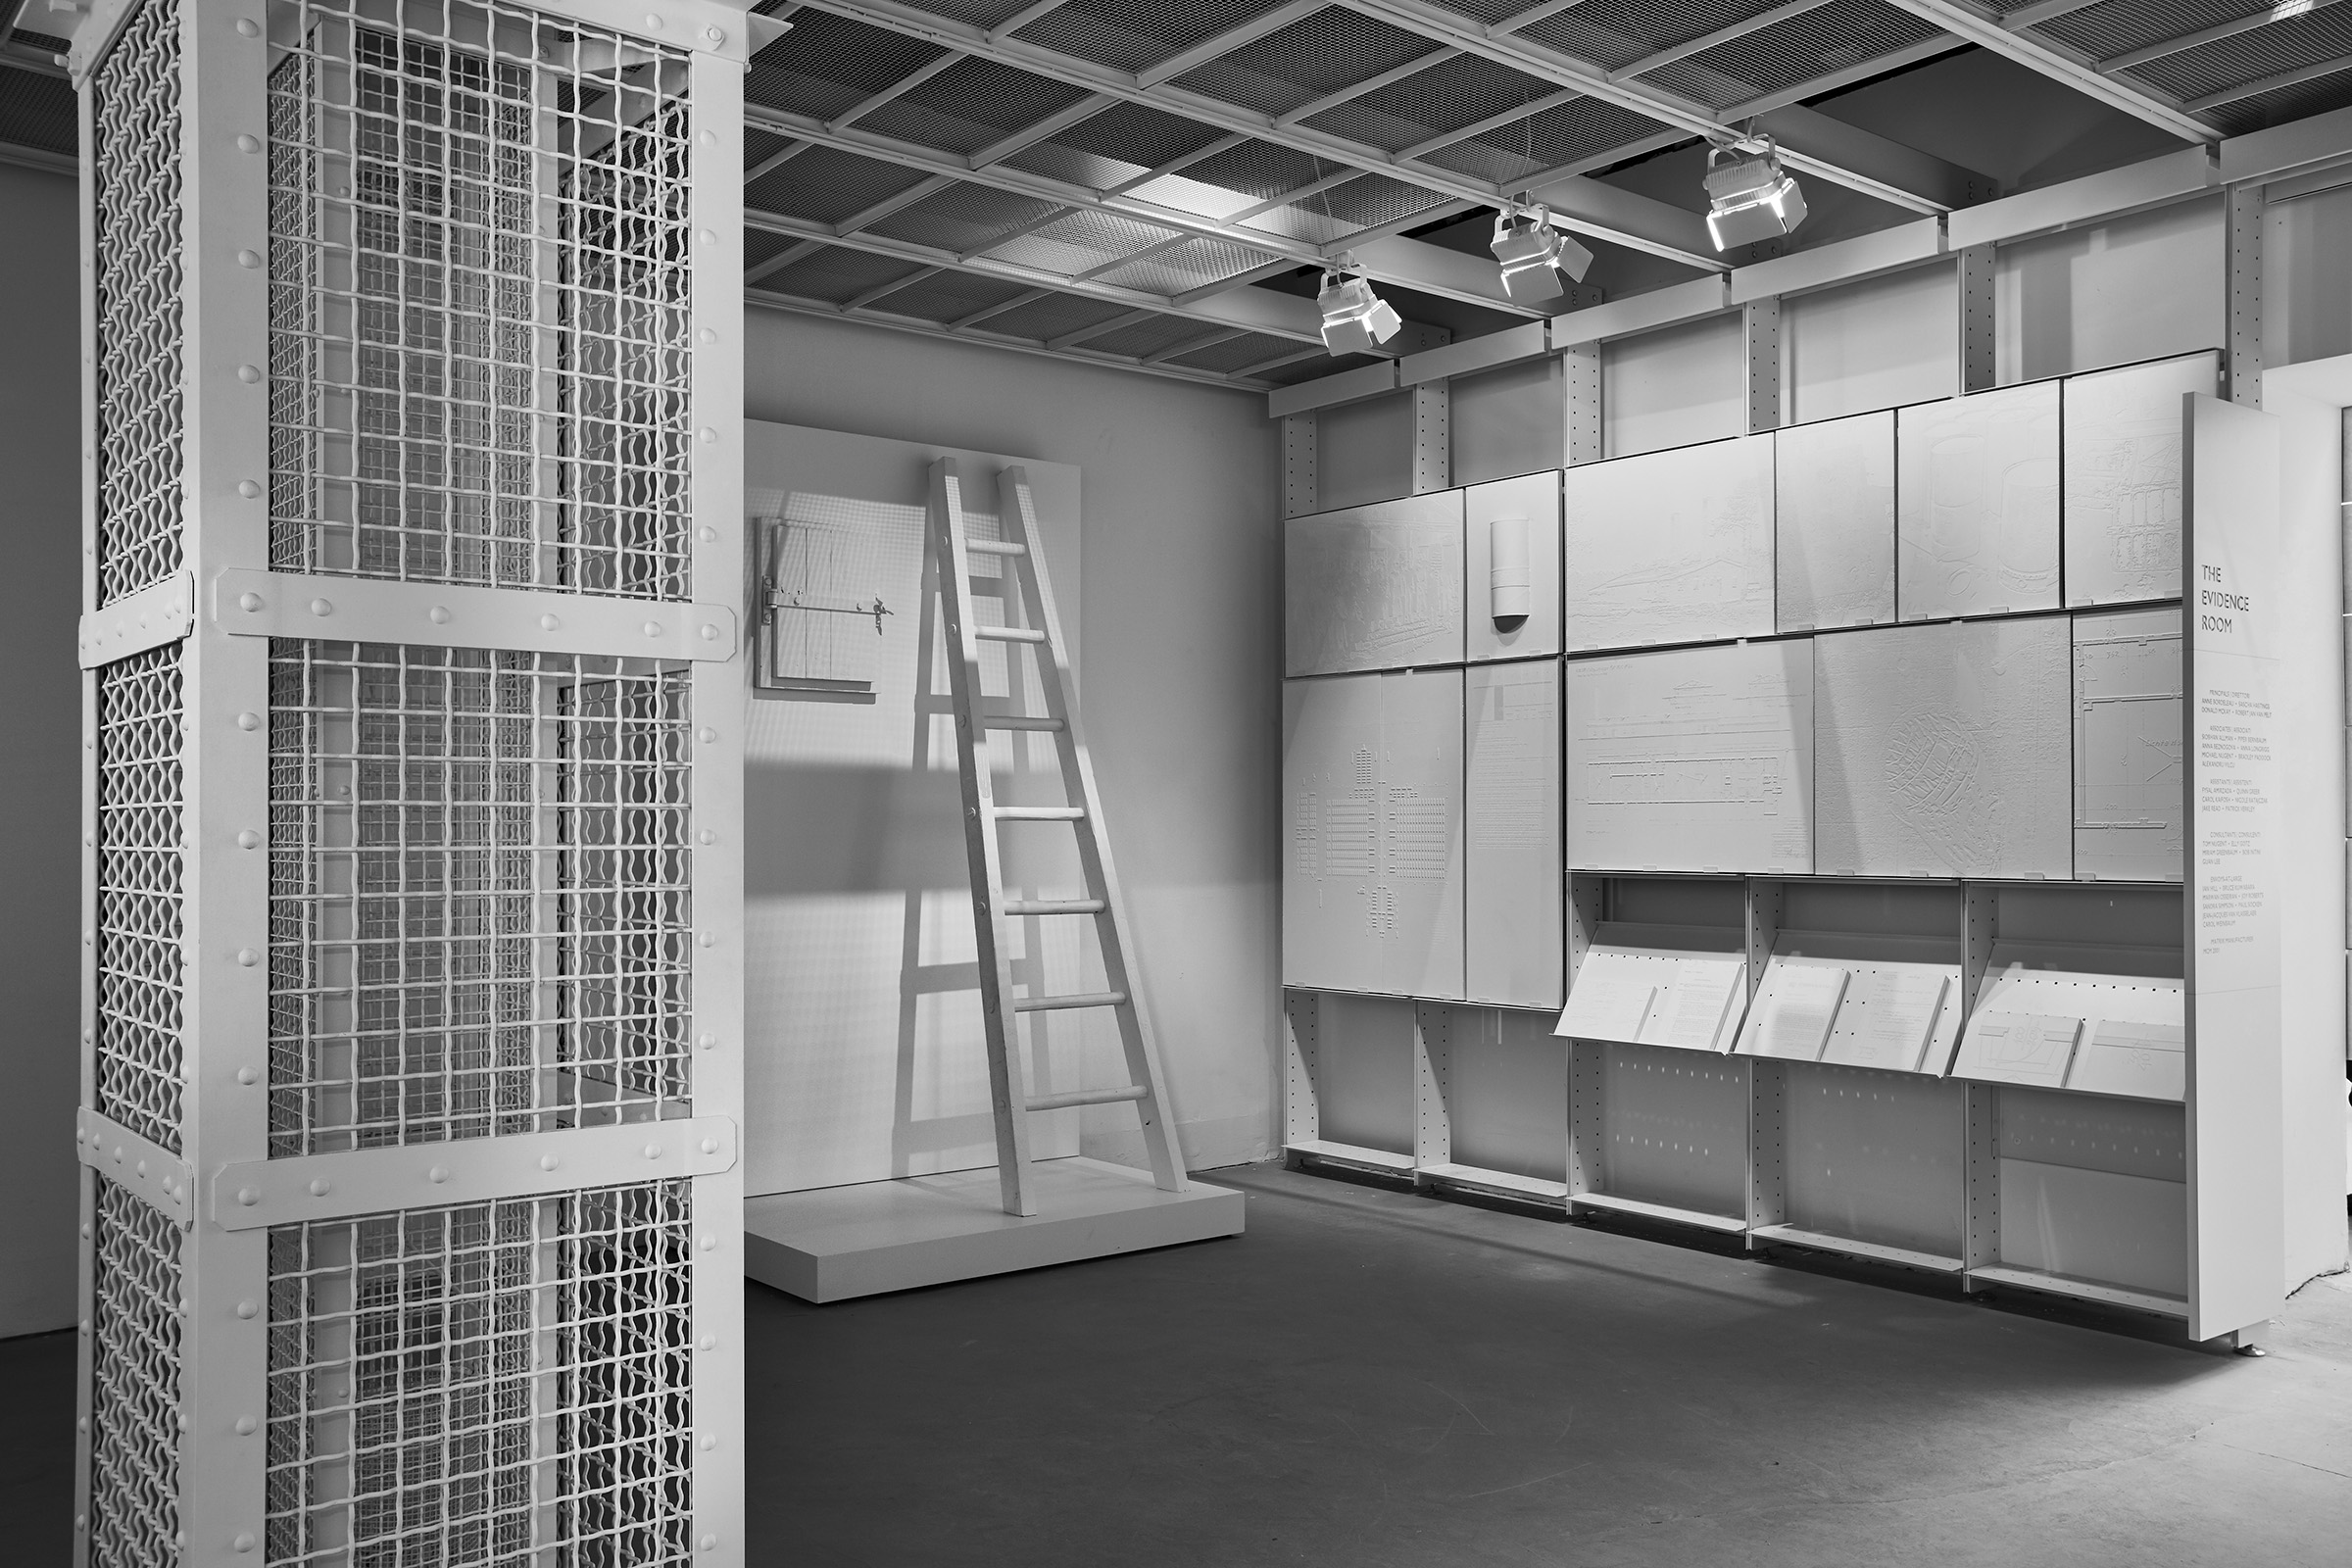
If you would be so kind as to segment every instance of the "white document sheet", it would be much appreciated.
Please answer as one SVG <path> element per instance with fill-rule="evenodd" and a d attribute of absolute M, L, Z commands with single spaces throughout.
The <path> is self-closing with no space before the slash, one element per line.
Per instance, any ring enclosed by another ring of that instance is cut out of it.
<path fill-rule="evenodd" d="M 2184 1098 L 2186 1060 L 2183 1026 L 2095 1017 L 2089 1022 L 2067 1087 L 2083 1092 L 2178 1102 Z"/>
<path fill-rule="evenodd" d="M 1655 1002 L 1662 965 L 1628 955 L 1589 952 L 1569 992 L 1567 1003 L 1553 1031 L 1555 1035 L 1572 1038 L 1636 1043 Z"/>
<path fill-rule="evenodd" d="M 2064 383 L 2064 469 L 2066 600 L 2070 607 L 2180 596 L 2181 449 L 2184 393 L 2218 394 L 2219 357 L 2212 352 L 2070 378 Z"/>
<path fill-rule="evenodd" d="M 1565 469 L 1567 646 L 1571 651 L 1770 635 L 1774 629 L 1773 437 L 1768 433 Z"/>
<path fill-rule="evenodd" d="M 1813 870 L 1814 663 L 1807 642 L 1794 640 L 1675 650 L 1614 658 L 1568 661 L 1565 667 L 1567 860 L 1576 869 L 1805 874 Z"/>
<path fill-rule="evenodd" d="M 1726 1049 L 1725 1031 L 1736 1020 L 1736 1007 L 1745 977 L 1745 960 L 1736 956 L 1684 958 L 1673 960 L 1672 977 L 1662 997 L 1653 1004 L 1640 1036 L 1640 1043 L 1713 1052 Z"/>
<path fill-rule="evenodd" d="M 1920 1070 L 1954 977 L 1923 964 L 1865 968 L 1849 985 L 1836 1030 L 1822 1059 L 1837 1063 L 1907 1072 Z"/>
<path fill-rule="evenodd" d="M 1782 428 L 1776 434 L 1776 532 L 1777 624 L 1784 633 L 1889 622 L 1895 617 L 1895 416 L 1891 410 Z"/>
<path fill-rule="evenodd" d="M 2075 778 L 2075 849 L 2077 875 L 2104 880 L 2179 881 L 2182 878 L 2185 811 L 2182 788 L 2181 612 L 2177 607 L 2161 610 L 2081 614 L 2074 617 Z"/>
<path fill-rule="evenodd" d="M 1756 1002 L 1756 1019 L 1743 1038 L 1742 1047 L 1746 1054 L 1803 1060 L 1819 1060 L 1834 1027 L 1851 977 L 1848 970 L 1835 965 L 1788 961 L 1775 958 Z"/>
<path fill-rule="evenodd" d="M 2057 382 L 2041 382 L 1904 408 L 1898 412 L 1898 609 L 1905 621 L 2057 608 L 2060 588 L 2060 392 Z"/>
<path fill-rule="evenodd" d="M 1980 1010 L 1968 1023 L 1952 1074 L 1967 1079 L 2053 1089 L 2064 1088 L 2083 1022 L 2080 1018 L 2040 1014 Z"/>

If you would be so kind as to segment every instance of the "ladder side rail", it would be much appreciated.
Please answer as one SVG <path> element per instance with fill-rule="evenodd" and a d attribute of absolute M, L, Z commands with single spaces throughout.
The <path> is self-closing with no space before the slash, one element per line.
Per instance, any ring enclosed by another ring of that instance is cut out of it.
<path fill-rule="evenodd" d="M 1073 825 L 1088 892 L 1101 898 L 1104 906 L 1095 917 L 1108 991 L 1125 994 L 1125 1003 L 1113 1008 L 1132 1084 L 1145 1090 L 1137 1104 L 1156 1187 L 1168 1192 L 1187 1191 L 1187 1172 L 1175 1136 L 1156 1041 L 1125 947 L 1129 911 L 1108 845 L 1100 793 L 1078 716 L 1069 695 L 1072 682 L 1061 623 L 1042 558 L 1044 544 L 1025 468 L 1010 465 L 999 476 L 1001 530 L 1027 548 L 1013 559 L 1037 628 L 1046 634 L 1037 661 L 1041 692 L 1049 717 L 1061 721 L 1063 745 L 1056 746 L 1067 801 L 1087 813 Z"/>
<path fill-rule="evenodd" d="M 1013 992 L 999 843 L 993 816 L 993 784 L 986 729 L 979 721 L 982 694 L 978 645 L 968 609 L 969 560 L 962 517 L 959 481 L 955 459 L 940 459 L 931 466 L 928 521 L 949 648 L 949 673 L 975 924 L 976 957 L 986 1038 L 1003 1207 L 1009 1215 L 1034 1215 L 1037 1203 L 1030 1182 L 1026 1078 L 1014 1054 L 1008 1015 Z"/>

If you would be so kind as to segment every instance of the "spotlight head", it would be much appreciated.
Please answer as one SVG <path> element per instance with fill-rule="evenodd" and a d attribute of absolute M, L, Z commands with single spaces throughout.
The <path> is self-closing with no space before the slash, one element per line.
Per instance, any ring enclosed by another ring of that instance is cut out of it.
<path fill-rule="evenodd" d="M 1717 251 L 1792 232 L 1804 220 L 1808 210 L 1799 186 L 1778 162 L 1777 147 L 1768 140 L 1765 153 L 1742 158 L 1722 147 L 1710 148 L 1704 183 L 1711 203 L 1706 222 Z"/>
<path fill-rule="evenodd" d="M 1542 306 L 1561 299 L 1565 292 L 1560 273 L 1580 282 L 1592 262 L 1592 253 L 1549 223 L 1547 207 L 1539 205 L 1531 213 L 1499 208 L 1491 248 L 1499 265 L 1501 281 L 1507 295 L 1516 303 Z M 1529 220 L 1526 227 L 1517 226 L 1520 217 Z"/>
<path fill-rule="evenodd" d="M 1369 353 L 1399 331 L 1402 322 L 1395 309 L 1374 294 L 1369 281 L 1359 276 L 1350 278 L 1336 270 L 1325 272 L 1317 303 L 1322 314 L 1321 334 L 1328 350 L 1333 356 Z"/>

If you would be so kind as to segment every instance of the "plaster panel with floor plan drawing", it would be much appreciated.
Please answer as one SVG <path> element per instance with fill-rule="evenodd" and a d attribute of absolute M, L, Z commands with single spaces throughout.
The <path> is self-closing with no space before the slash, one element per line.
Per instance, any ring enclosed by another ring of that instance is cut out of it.
<path fill-rule="evenodd" d="M 1285 525 L 1287 676 L 1460 662 L 1464 659 L 1462 492 L 1453 490 L 1298 518 Z"/>
<path fill-rule="evenodd" d="M 1773 436 L 1765 434 L 1569 468 L 1565 478 L 1567 649 L 1578 651 L 1770 635 L 1774 631 Z"/>
<path fill-rule="evenodd" d="M 2054 381 L 1902 408 L 1898 415 L 1898 608 L 1904 621 L 2050 609 L 2059 605 L 2060 389 Z"/>
<path fill-rule="evenodd" d="M 2147 611 L 2080 614 L 2073 619 L 2076 874 L 2083 878 L 2180 881 L 2185 825 L 2182 790 L 2181 611 L 2171 607 Z"/>
<path fill-rule="evenodd" d="M 2208 353 L 2070 378 L 2064 390 L 2065 454 L 2064 468 L 2066 602 L 2073 606 L 2177 598 L 2181 594 L 2180 550 L 2182 399 L 2188 392 L 2215 396 L 2219 379 L 2218 355 Z"/>
<path fill-rule="evenodd" d="M 1781 429 L 1775 438 L 1777 625 L 1782 631 L 1804 631 L 1889 622 L 1895 618 L 1895 464 L 1894 414 L 1883 411 Z"/>

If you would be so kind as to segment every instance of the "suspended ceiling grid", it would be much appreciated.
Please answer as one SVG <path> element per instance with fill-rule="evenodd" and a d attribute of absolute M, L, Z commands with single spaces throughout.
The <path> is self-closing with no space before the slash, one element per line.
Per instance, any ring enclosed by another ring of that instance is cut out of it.
<path fill-rule="evenodd" d="M 1805 102 L 1968 45 L 1993 50 L 2187 140 L 2208 140 L 2352 104 L 2352 5 L 2317 0 L 760 0 L 792 29 L 757 53 L 748 81 L 746 266 L 754 297 L 783 306 L 1199 379 L 1263 388 L 1350 367 L 1324 354 L 1295 275 L 1349 252 L 1385 286 L 1518 316 L 1479 259 L 1409 236 L 1532 190 L 1592 244 L 1631 246 L 1697 270 L 1723 266 L 1704 243 L 1698 215 L 1589 177 L 1678 144 L 1770 129 L 1798 171 L 1919 214 L 1997 193 L 1956 183 L 1960 171 L 1805 110 Z M 0 154 L 54 165 L 74 155 L 73 103 L 42 0 L 0 3 Z"/>

